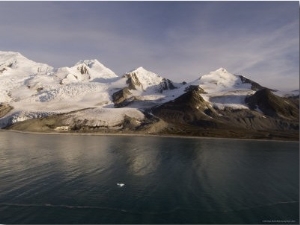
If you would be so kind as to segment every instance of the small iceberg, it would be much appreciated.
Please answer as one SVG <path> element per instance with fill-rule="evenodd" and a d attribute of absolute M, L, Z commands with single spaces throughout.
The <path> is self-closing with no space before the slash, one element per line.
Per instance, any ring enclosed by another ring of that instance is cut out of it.
<path fill-rule="evenodd" d="M 116 184 L 120 187 L 122 187 L 126 184 L 122 183 L 118 183 Z"/>

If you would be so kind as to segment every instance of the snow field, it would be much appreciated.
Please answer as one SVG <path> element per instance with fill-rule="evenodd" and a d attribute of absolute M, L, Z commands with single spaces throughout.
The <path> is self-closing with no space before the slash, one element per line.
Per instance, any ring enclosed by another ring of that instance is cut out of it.
<path fill-rule="evenodd" d="M 93 127 L 98 126 L 102 126 L 113 127 L 119 125 L 124 121 L 124 117 L 127 116 L 135 119 L 140 121 L 144 119 L 144 114 L 137 109 L 131 108 L 93 108 L 72 113 L 72 117 L 67 120 L 66 122 L 71 124 L 75 119 L 75 121 L 82 120 L 86 120 L 86 121 L 85 125 Z"/>

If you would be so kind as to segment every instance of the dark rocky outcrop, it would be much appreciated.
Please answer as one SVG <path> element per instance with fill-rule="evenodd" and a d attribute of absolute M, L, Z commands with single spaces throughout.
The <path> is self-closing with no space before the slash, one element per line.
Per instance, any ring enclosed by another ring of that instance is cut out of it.
<path fill-rule="evenodd" d="M 81 65 L 83 66 L 77 68 L 78 72 L 79 70 L 82 75 L 85 74 L 89 74 L 88 69 L 87 70 L 86 66 L 85 66 Z"/>
<path fill-rule="evenodd" d="M 163 78 L 163 80 L 161 84 L 160 85 L 160 92 L 163 92 L 165 90 L 171 90 L 176 88 L 172 82 L 173 81 L 168 80 L 170 79 Z"/>
<path fill-rule="evenodd" d="M 130 93 L 129 88 L 126 87 L 118 91 L 113 93 L 112 96 L 112 97 L 115 107 L 123 107 L 127 105 L 134 100 L 134 99 L 131 92 Z"/>
<path fill-rule="evenodd" d="M 215 125 L 215 121 L 212 121 L 212 116 L 216 114 L 215 110 L 202 98 L 201 94 L 204 90 L 199 87 L 197 88 L 195 86 L 185 93 L 172 101 L 163 104 L 159 106 L 152 109 L 154 115 L 164 120 L 172 123 L 189 124 L 206 126 Z"/>
<path fill-rule="evenodd" d="M 138 75 L 136 72 L 132 72 L 124 75 L 123 77 L 127 78 L 126 83 L 128 84 L 128 88 L 131 90 L 135 90 L 139 88 L 145 91 L 145 86 L 144 88 L 138 77 Z M 171 90 L 176 88 L 171 80 L 164 78 L 163 78 L 161 83 L 156 85 L 155 84 L 157 91 L 158 92 L 162 92 L 165 90 Z"/>
<path fill-rule="evenodd" d="M 139 79 L 138 74 L 138 72 L 131 72 L 124 75 L 122 77 L 126 78 L 126 83 L 128 86 L 117 91 L 112 94 L 112 99 L 114 103 L 114 106 L 118 108 L 121 107 L 127 106 L 129 104 L 133 102 L 139 101 L 143 104 L 142 102 L 147 102 L 147 100 L 141 100 L 139 96 L 134 96 L 131 92 L 130 90 L 135 90 L 140 89 L 138 90 L 146 91 Z M 163 78 L 161 82 L 161 83 L 154 85 L 150 86 L 151 90 L 153 87 L 153 91 L 157 93 L 161 93 L 165 90 L 171 90 L 176 88 L 173 83 L 169 79 Z"/>
<path fill-rule="evenodd" d="M 196 91 L 201 94 L 206 94 L 206 93 L 200 86 L 196 85 L 191 85 L 185 88 L 185 92 Z"/>
<path fill-rule="evenodd" d="M 234 127 L 238 129 L 245 129 L 249 131 L 251 130 L 256 131 L 262 131 L 262 130 L 271 132 L 278 131 L 287 131 L 298 132 L 299 126 L 299 120 L 288 120 L 281 118 L 276 118 L 268 116 L 265 116 L 259 112 L 255 110 L 245 109 L 236 109 L 226 108 L 223 110 L 218 110 L 221 116 L 215 119 L 221 121 L 229 127 Z"/>
<path fill-rule="evenodd" d="M 1 70 L 0 68 L 0 74 L 7 70 L 6 68 L 2 68 Z"/>
<path fill-rule="evenodd" d="M 246 102 L 249 106 L 250 109 L 254 110 L 258 108 L 260 110 L 266 115 L 271 117 L 282 118 L 291 120 L 295 120 L 299 121 L 299 109 L 295 103 L 289 99 L 288 98 L 284 98 L 277 96 L 274 94 L 268 89 L 265 88 L 258 91 L 253 95 L 246 98 Z"/>
<path fill-rule="evenodd" d="M 242 83 L 246 83 L 251 84 L 251 89 L 255 91 L 260 90 L 266 88 L 257 83 L 241 75 L 235 75 L 237 76 L 241 79 Z"/>
<path fill-rule="evenodd" d="M 6 103 L 0 103 L 0 118 L 1 118 L 11 111 L 13 108 L 13 107 Z"/>
<path fill-rule="evenodd" d="M 126 83 L 128 84 L 128 88 L 134 90 L 138 89 L 136 88 L 139 87 L 143 88 L 142 85 L 139 80 L 136 73 L 129 73 L 131 74 L 126 74 L 124 75 L 127 79 Z"/>
<path fill-rule="evenodd" d="M 172 101 L 163 104 L 152 109 L 153 114 L 158 118 L 167 122 L 172 129 L 167 131 L 169 134 L 173 132 L 183 134 L 197 134 L 202 136 L 209 135 L 218 135 L 226 137 L 232 135 L 238 137 L 258 137 L 262 134 L 262 138 L 273 138 L 278 137 L 286 138 L 290 135 L 292 139 L 297 139 L 299 132 L 299 112 L 296 99 L 281 98 L 275 95 L 268 89 L 262 89 L 258 91 L 253 95 L 246 98 L 250 109 L 237 109 L 226 107 L 224 109 L 212 108 L 209 103 L 205 101 L 201 95 L 204 91 L 197 86 L 189 86 L 184 94 Z M 257 108 L 264 113 L 257 111 Z"/>

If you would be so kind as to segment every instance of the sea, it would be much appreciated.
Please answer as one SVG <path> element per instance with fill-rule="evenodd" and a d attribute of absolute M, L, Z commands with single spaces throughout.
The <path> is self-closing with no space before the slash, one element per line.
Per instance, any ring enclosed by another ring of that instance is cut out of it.
<path fill-rule="evenodd" d="M 292 142 L 222 139 L 143 136 L 46 134 L 19 133 L 8 131 L 0 131 L 0 224 L 176 224 L 299 224 L 299 142 Z"/>

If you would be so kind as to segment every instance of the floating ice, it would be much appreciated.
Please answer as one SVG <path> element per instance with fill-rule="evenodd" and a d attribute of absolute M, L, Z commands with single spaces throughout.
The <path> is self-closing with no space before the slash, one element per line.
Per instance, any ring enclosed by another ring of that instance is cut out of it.
<path fill-rule="evenodd" d="M 122 183 L 118 183 L 116 184 L 120 187 L 122 187 L 126 184 Z"/>

